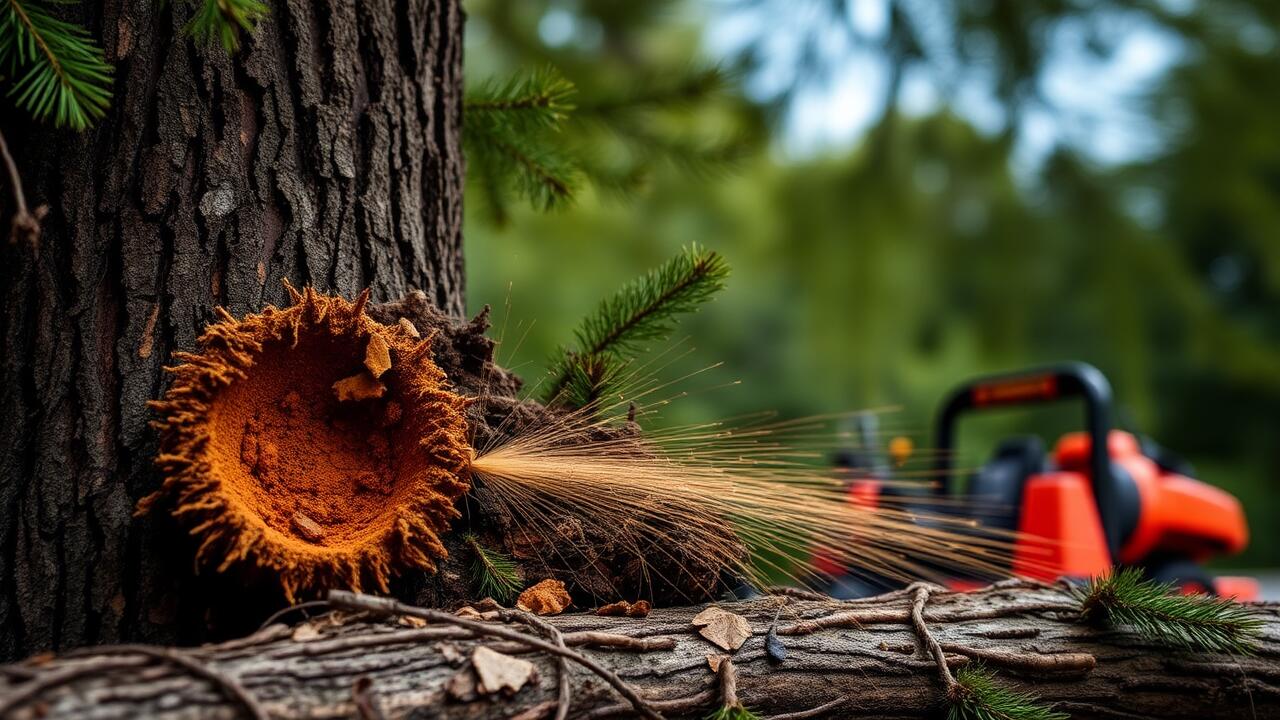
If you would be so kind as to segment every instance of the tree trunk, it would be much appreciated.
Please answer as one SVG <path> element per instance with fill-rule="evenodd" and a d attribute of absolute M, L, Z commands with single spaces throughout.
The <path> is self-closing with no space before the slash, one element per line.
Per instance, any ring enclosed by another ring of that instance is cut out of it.
<path fill-rule="evenodd" d="M 182 33 L 193 6 L 191 2 L 84 3 L 63 9 L 100 36 L 116 70 L 111 116 L 83 135 L 30 126 L 11 114 L 2 121 L 32 202 L 51 206 L 38 250 L 5 246 L 0 286 L 6 304 L 0 322 L 0 579 L 0 657 L 14 658 L 42 650 L 113 641 L 190 642 L 202 640 L 212 619 L 236 601 L 200 584 L 191 569 L 192 552 L 167 527 L 131 517 L 135 501 L 159 485 L 151 464 L 156 444 L 146 403 L 162 393 L 167 381 L 162 370 L 174 350 L 187 349 L 220 304 L 239 314 L 283 301 L 282 278 L 351 296 L 367 285 L 383 301 L 417 287 L 449 314 L 462 313 L 460 128 L 462 16 L 457 0 L 271 0 L 271 15 L 233 59 L 217 48 L 201 48 Z"/>
<path fill-rule="evenodd" d="M 144 649 L 104 648 L 3 669 L 9 684 L 0 693 L 0 709 L 22 719 L 43 712 L 67 718 L 158 717 L 241 717 L 254 705 L 273 718 L 353 717 L 522 718 L 551 717 L 557 701 L 557 665 L 551 656 L 500 638 L 477 638 L 465 629 L 438 624 L 415 628 L 404 622 L 376 622 L 347 615 L 343 618 L 320 617 L 293 628 L 275 624 L 243 640 L 189 650 L 175 660 Z M 1061 588 L 1007 583 L 974 593 L 931 595 L 921 614 L 954 668 L 979 659 L 1005 686 L 1032 691 L 1073 718 L 1280 718 L 1280 612 L 1274 605 L 1257 608 L 1265 624 L 1257 654 L 1246 657 L 1174 652 L 1151 645 L 1124 631 L 1095 629 L 1075 622 L 1073 601 Z M 740 701 L 758 713 L 792 713 L 823 707 L 814 717 L 899 718 L 933 716 L 945 705 L 936 665 L 922 648 L 910 621 L 913 594 L 900 591 L 877 599 L 842 603 L 772 598 L 721 606 L 746 617 L 753 633 L 732 656 Z M 698 635 L 690 621 L 700 608 L 657 609 L 645 620 L 578 614 L 549 618 L 568 645 L 612 672 L 667 716 L 703 716 L 720 705 L 723 686 L 707 659 L 724 652 Z M 469 658 L 479 644 L 534 662 L 538 678 L 508 697 L 475 695 Z M 612 686 L 582 666 L 570 663 L 571 717 L 632 716 L 636 711 Z M 604 648 L 585 632 L 610 632 L 643 639 L 651 649 Z M 787 657 L 779 662 L 766 657 L 765 634 L 775 620 Z M 815 629 L 816 620 L 846 613 L 838 627 Z"/>

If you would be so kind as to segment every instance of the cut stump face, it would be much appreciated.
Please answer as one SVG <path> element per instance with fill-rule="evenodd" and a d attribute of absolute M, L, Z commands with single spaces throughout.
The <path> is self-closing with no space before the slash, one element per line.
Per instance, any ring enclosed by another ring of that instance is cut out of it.
<path fill-rule="evenodd" d="M 142 510 L 168 499 L 173 513 L 201 543 L 197 556 L 223 572 L 243 561 L 277 576 L 287 597 L 334 587 L 358 589 L 371 584 L 385 591 L 390 576 L 413 568 L 432 571 L 446 553 L 439 538 L 457 512 L 453 502 L 468 490 L 467 471 L 471 456 L 464 414 L 467 400 L 444 389 L 445 377 L 431 359 L 430 338 L 420 340 L 410 328 L 377 324 L 364 313 L 367 293 L 354 303 L 306 290 L 285 310 L 270 308 L 239 321 L 226 313 L 199 338 L 200 353 L 176 355 L 183 361 L 165 398 L 153 405 L 160 414 L 161 453 L 157 461 L 167 477 L 161 490 L 143 502 Z"/>

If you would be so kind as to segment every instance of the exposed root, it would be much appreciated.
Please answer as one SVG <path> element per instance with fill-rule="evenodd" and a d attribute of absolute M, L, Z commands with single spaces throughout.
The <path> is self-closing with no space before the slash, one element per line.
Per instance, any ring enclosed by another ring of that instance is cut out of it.
<path fill-rule="evenodd" d="M 910 611 L 910 618 L 915 632 L 919 641 L 933 658 L 937 668 L 939 678 L 948 697 L 963 689 L 950 671 L 945 653 L 941 645 L 931 633 L 924 619 L 924 607 L 935 587 L 921 583 L 914 586 L 914 598 Z"/>

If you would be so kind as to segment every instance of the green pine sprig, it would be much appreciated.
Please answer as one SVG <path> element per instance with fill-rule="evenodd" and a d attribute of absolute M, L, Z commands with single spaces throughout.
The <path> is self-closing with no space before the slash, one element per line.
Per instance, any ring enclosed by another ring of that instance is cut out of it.
<path fill-rule="evenodd" d="M 468 93 L 464 101 L 463 141 L 471 171 L 468 176 L 481 190 L 496 220 L 504 221 L 507 215 L 505 194 L 513 190 L 539 209 L 548 210 L 563 206 L 570 201 L 578 184 L 579 167 L 557 135 L 573 106 L 569 103 L 575 87 L 549 67 L 527 75 L 518 75 L 501 82 L 491 81 Z"/>
<path fill-rule="evenodd" d="M 666 263 L 634 281 L 603 302 L 594 313 L 588 316 L 576 332 L 577 347 L 566 351 L 554 361 L 544 399 L 548 404 L 569 402 L 584 397 L 601 397 L 609 382 L 618 379 L 620 367 L 645 350 L 645 343 L 664 341 L 674 330 L 677 316 L 695 311 L 723 288 L 730 269 L 720 255 L 694 244 Z M 584 380 L 601 381 L 593 385 L 583 385 Z"/>
<path fill-rule="evenodd" d="M 1095 579 L 1085 587 L 1075 591 L 1081 605 L 1080 617 L 1083 621 L 1108 626 L 1130 627 L 1148 640 L 1177 649 L 1245 654 L 1252 652 L 1256 635 L 1262 625 L 1260 619 L 1246 607 L 1229 599 L 1200 594 L 1182 595 L 1173 584 L 1147 580 L 1139 568 L 1121 568 L 1104 577 Z"/>
<path fill-rule="evenodd" d="M 202 0 L 185 29 L 187 33 L 203 43 L 210 44 L 218 41 L 228 54 L 236 52 L 240 46 L 242 33 L 252 33 L 259 22 L 269 15 L 269 7 L 259 0 Z"/>
<path fill-rule="evenodd" d="M 590 406 L 605 396 L 622 382 L 623 374 L 629 364 L 628 360 L 608 354 L 586 355 L 579 355 L 573 351 L 565 350 L 563 357 L 564 366 L 563 371 L 569 375 L 558 400 L 567 406 L 580 408 Z"/>
<path fill-rule="evenodd" d="M 474 534 L 467 533 L 463 538 L 473 555 L 469 578 L 481 597 L 491 597 L 502 603 L 506 603 L 516 596 L 522 587 L 523 581 L 518 567 L 514 560 L 505 554 L 485 547 Z"/>
<path fill-rule="evenodd" d="M 717 710 L 706 716 L 706 720 L 759 720 L 759 715 L 742 705 L 736 705 L 732 706 L 722 706 Z"/>
<path fill-rule="evenodd" d="M 544 68 L 528 74 L 517 74 L 503 81 L 491 80 L 468 92 L 464 101 L 464 112 L 474 120 L 506 125 L 520 131 L 557 129 L 574 108 L 570 101 L 575 92 L 575 86 L 552 68 Z"/>
<path fill-rule="evenodd" d="M 45 3 L 37 0 L 0 0 L 0 70 L 12 83 L 7 93 L 18 107 L 25 109 L 37 120 L 45 121 L 52 118 L 55 126 L 83 130 L 105 115 L 111 99 L 112 67 L 105 61 L 102 49 L 83 26 L 54 17 Z"/>
<path fill-rule="evenodd" d="M 1069 715 L 1051 709 L 1043 704 L 1032 694 L 1015 691 L 1000 685 L 992 673 L 977 665 L 962 668 L 957 674 L 956 681 L 950 693 L 950 706 L 947 716 L 948 720 L 1066 720 Z"/>

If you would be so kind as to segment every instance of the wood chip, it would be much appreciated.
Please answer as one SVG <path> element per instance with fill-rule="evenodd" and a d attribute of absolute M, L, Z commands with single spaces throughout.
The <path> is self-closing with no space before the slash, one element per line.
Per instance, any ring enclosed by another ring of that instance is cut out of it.
<path fill-rule="evenodd" d="M 312 623 L 304 623 L 295 627 L 290 635 L 293 642 L 306 642 L 322 637 L 321 631 Z"/>
<path fill-rule="evenodd" d="M 383 338 L 376 333 L 371 336 L 366 348 L 364 363 L 370 374 L 375 378 L 380 378 L 392 365 L 388 346 Z"/>
<path fill-rule="evenodd" d="M 565 587 L 563 581 L 552 579 L 546 579 L 528 588 L 519 595 L 516 608 L 539 615 L 556 615 L 571 605 L 571 598 Z"/>
<path fill-rule="evenodd" d="M 477 698 L 477 681 L 475 673 L 468 667 L 464 667 L 452 675 L 446 683 L 445 687 L 447 695 L 454 700 L 461 702 L 471 702 Z"/>
<path fill-rule="evenodd" d="M 628 601 L 622 600 L 601 607 L 596 610 L 596 615 L 601 616 L 626 616 L 631 609 L 631 605 Z"/>
<path fill-rule="evenodd" d="M 475 689 L 482 694 L 489 694 L 500 692 L 511 695 L 517 692 L 534 677 L 535 667 L 531 662 L 499 653 L 484 646 L 479 646 L 473 651 L 471 659 L 478 683 Z"/>
<path fill-rule="evenodd" d="M 651 611 L 652 607 L 649 601 L 645 600 L 640 600 L 635 603 L 631 604 L 630 608 L 627 610 L 626 615 L 633 618 L 646 618 Z"/>
<path fill-rule="evenodd" d="M 481 613 L 471 606 L 465 606 L 458 609 L 454 614 L 459 617 L 471 619 L 480 619 Z"/>
<path fill-rule="evenodd" d="M 375 378 L 367 371 L 363 371 L 335 382 L 332 387 L 339 401 L 357 401 L 382 397 L 386 391 L 386 386 Z"/>
<path fill-rule="evenodd" d="M 398 321 L 399 326 L 404 329 L 406 333 L 415 338 L 420 338 L 421 336 L 415 325 L 411 321 L 406 318 L 400 318 Z"/>
<path fill-rule="evenodd" d="M 451 665 L 457 666 L 464 661 L 464 657 L 456 645 L 449 643 L 440 643 L 435 647 L 442 657 Z"/>
<path fill-rule="evenodd" d="M 422 628 L 427 625 L 427 621 L 421 618 L 414 616 L 403 615 L 398 618 L 399 624 L 413 628 Z"/>
<path fill-rule="evenodd" d="M 708 654 L 705 656 L 708 664 L 713 673 L 718 673 L 722 662 L 727 656 L 719 654 Z"/>
<path fill-rule="evenodd" d="M 747 638 L 751 637 L 751 628 L 746 619 L 739 615 L 727 612 L 717 607 L 711 607 L 701 612 L 693 620 L 693 624 L 701 626 L 699 634 L 710 642 L 724 650 L 731 651 L 740 648 Z"/>
<path fill-rule="evenodd" d="M 325 534 L 323 528 L 317 523 L 309 517 L 301 512 L 295 511 L 291 517 L 291 523 L 294 530 L 305 540 L 312 543 L 316 543 L 324 539 Z"/>

